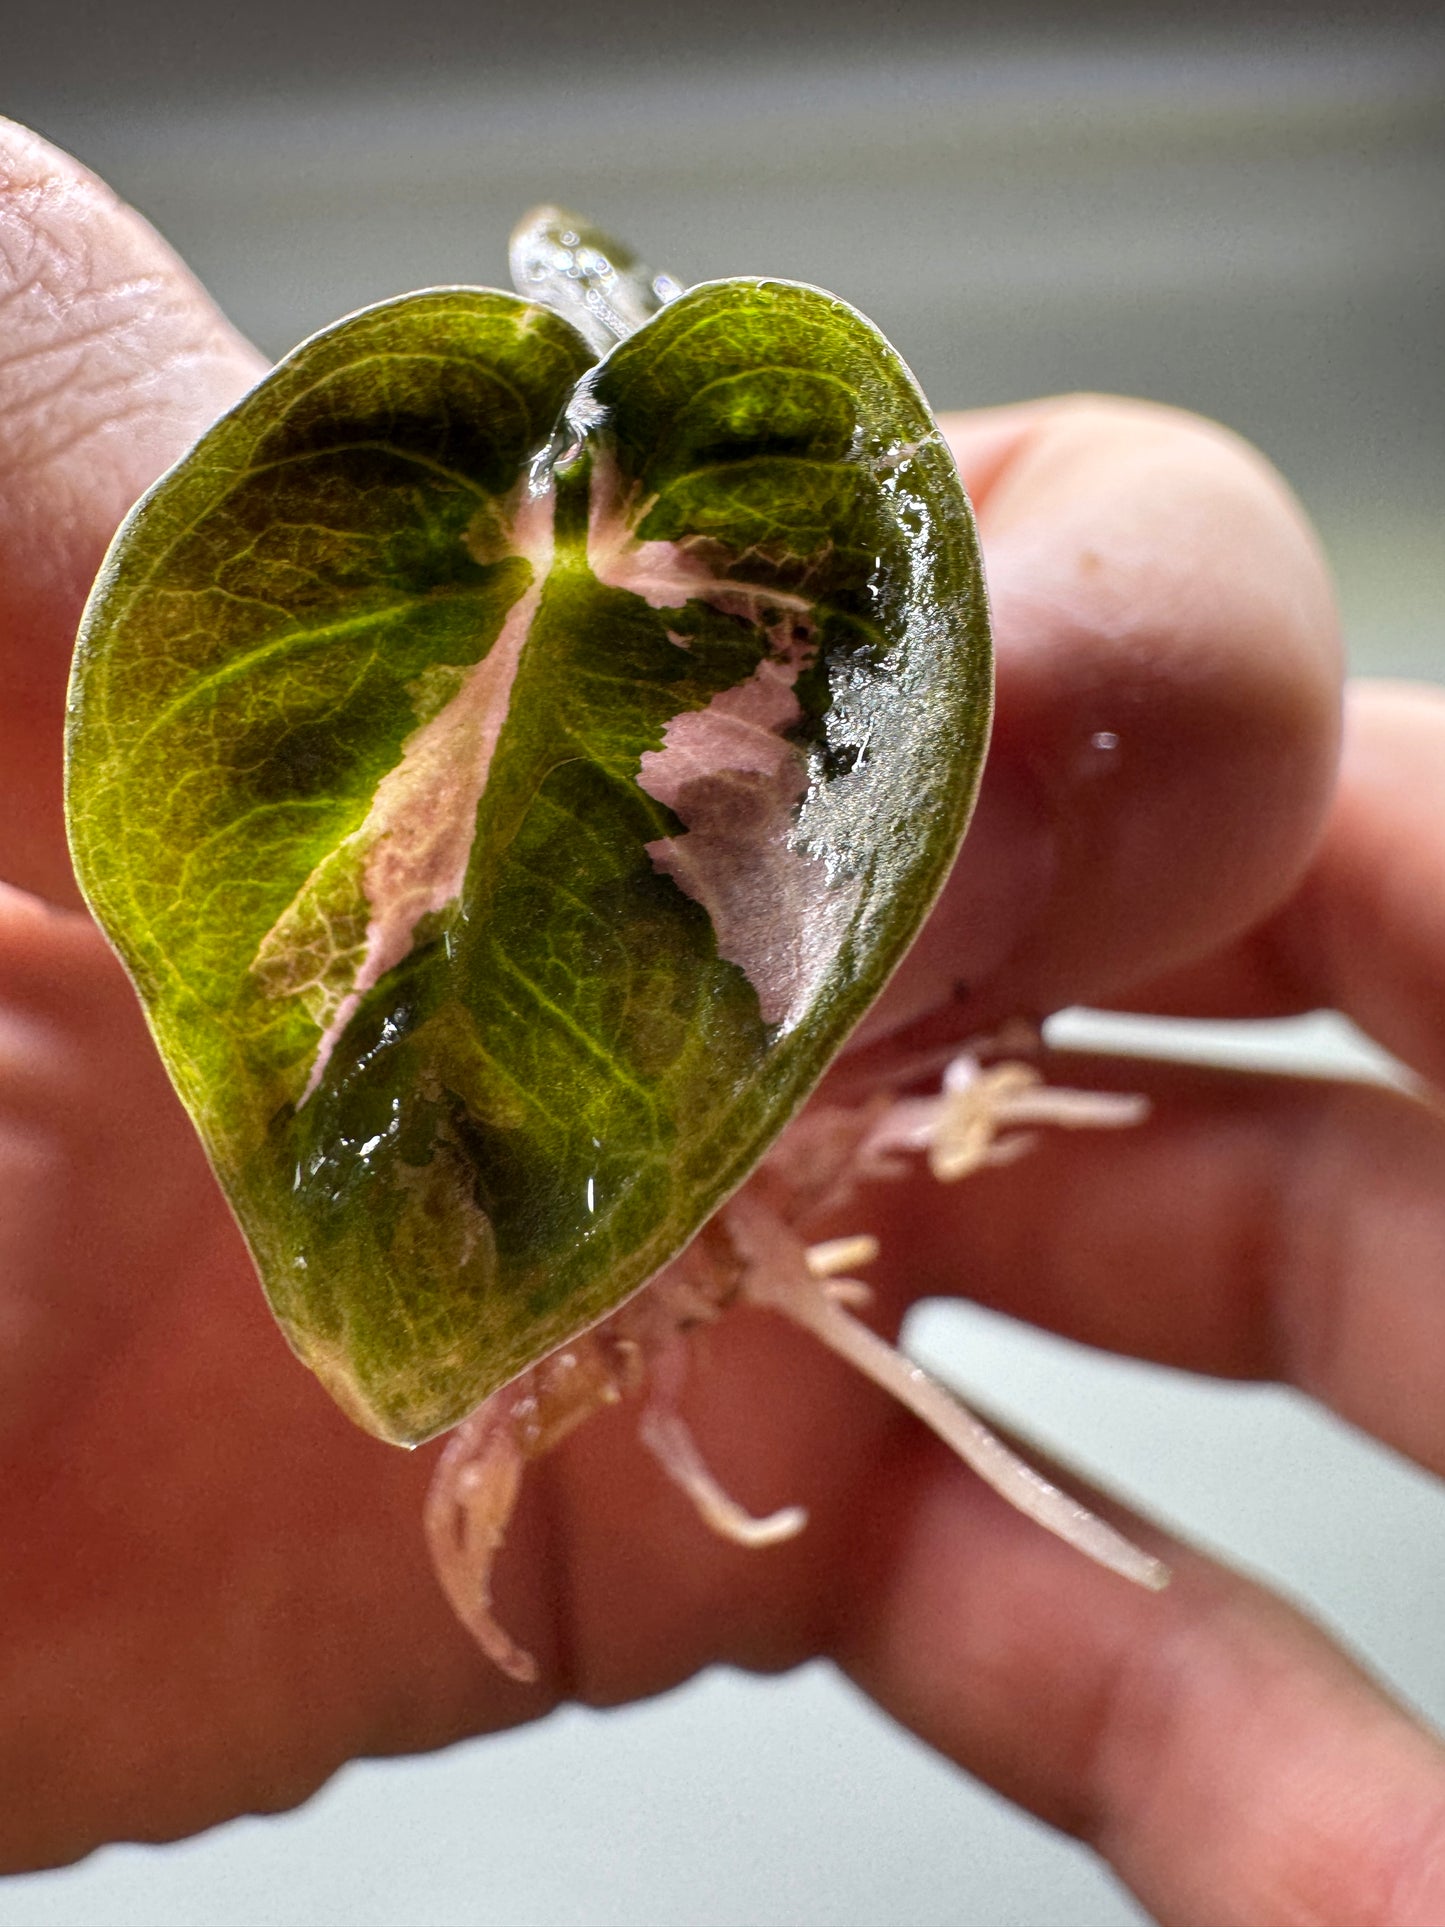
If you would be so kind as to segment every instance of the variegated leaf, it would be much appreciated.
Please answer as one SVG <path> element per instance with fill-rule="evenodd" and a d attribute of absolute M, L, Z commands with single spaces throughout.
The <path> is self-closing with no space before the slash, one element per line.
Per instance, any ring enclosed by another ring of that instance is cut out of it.
<path fill-rule="evenodd" d="M 387 1437 L 415 1442 L 453 1423 L 519 1370 L 617 1305 L 689 1239 L 795 1111 L 910 941 L 950 862 L 976 787 L 991 698 L 986 620 L 972 524 L 950 457 L 908 372 L 873 328 L 835 298 L 790 283 L 710 283 L 672 301 L 600 361 L 568 322 L 515 296 L 463 288 L 416 294 L 349 318 L 284 360 L 135 510 L 114 544 L 86 615 L 72 684 L 68 799 L 76 865 L 90 902 L 127 964 L 290 1340 L 355 1418 Z"/>

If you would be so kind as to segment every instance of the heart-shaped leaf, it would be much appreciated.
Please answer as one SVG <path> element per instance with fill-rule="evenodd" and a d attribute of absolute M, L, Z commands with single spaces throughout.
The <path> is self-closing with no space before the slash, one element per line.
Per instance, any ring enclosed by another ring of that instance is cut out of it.
<path fill-rule="evenodd" d="M 991 673 L 973 525 L 950 457 L 909 374 L 879 333 L 839 300 L 793 283 L 704 284 L 666 306 L 601 360 L 565 319 L 511 295 L 461 288 L 415 294 L 354 316 L 297 349 L 154 488 L 119 534 L 87 610 L 71 691 L 68 811 L 85 893 L 129 968 L 291 1342 L 354 1417 L 386 1437 L 415 1442 L 453 1424 L 494 1388 L 621 1302 L 681 1247 L 749 1170 L 807 1093 L 905 949 L 946 872 L 969 810 L 987 733 Z"/>

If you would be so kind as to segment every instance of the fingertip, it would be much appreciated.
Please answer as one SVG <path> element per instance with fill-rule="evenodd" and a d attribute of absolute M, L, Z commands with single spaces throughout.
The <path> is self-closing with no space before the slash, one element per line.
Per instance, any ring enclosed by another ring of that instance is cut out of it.
<path fill-rule="evenodd" d="M 1261 455 L 1225 429 L 1172 409 L 1085 395 L 949 423 L 964 464 L 982 483 L 977 504 L 994 616 L 999 687 L 990 781 L 1033 793 L 1056 841 L 1055 881 L 1044 906 L 997 972 L 997 987 L 1017 1008 L 1107 997 L 1244 930 L 1287 894 L 1309 860 L 1330 802 L 1338 749 L 1341 655 L 1331 585 L 1317 540 L 1292 493 Z"/>

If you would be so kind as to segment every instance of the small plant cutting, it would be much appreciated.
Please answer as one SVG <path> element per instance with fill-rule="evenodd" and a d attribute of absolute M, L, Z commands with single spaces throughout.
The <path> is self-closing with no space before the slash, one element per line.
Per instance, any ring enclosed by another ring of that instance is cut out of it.
<path fill-rule="evenodd" d="M 117 535 L 85 614 L 71 685 L 67 809 L 78 876 L 133 979 L 289 1342 L 354 1419 L 383 1438 L 412 1445 L 455 1427 L 427 1501 L 427 1536 L 447 1595 L 492 1659 L 519 1679 L 535 1669 L 491 1614 L 490 1574 L 525 1465 L 599 1405 L 636 1392 L 644 1440 L 717 1531 L 761 1545 L 800 1529 L 798 1509 L 752 1519 L 701 1460 L 676 1404 L 687 1329 L 746 1301 L 798 1322 L 901 1397 L 1015 1503 L 1129 1577 L 1159 1585 L 1163 1570 L 1032 1470 L 856 1315 L 871 1239 L 808 1243 L 805 1222 L 918 1155 L 945 1181 L 1025 1149 L 1031 1125 L 1133 1123 L 1135 1100 L 1045 1089 L 1033 1068 L 985 1045 L 855 1090 L 841 1077 L 802 1109 L 921 926 L 963 837 L 987 746 L 992 682 L 986 603 L 974 525 L 952 459 L 913 377 L 880 333 L 837 297 L 790 282 L 747 279 L 683 288 L 559 209 L 538 209 L 513 236 L 514 293 L 459 287 L 414 293 L 347 318 L 289 355 L 142 500 Z"/>

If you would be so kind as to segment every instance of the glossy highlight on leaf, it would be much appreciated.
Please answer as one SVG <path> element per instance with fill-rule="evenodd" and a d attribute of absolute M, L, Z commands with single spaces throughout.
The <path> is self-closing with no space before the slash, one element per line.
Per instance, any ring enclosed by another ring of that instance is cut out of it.
<path fill-rule="evenodd" d="M 793 283 L 709 283 L 670 298 L 603 358 L 562 315 L 520 297 L 467 287 L 412 294 L 349 318 L 295 350 L 157 485 L 121 528 L 86 612 L 72 683 L 67 769 L 71 841 L 83 889 L 137 984 L 158 1043 L 251 1245 L 272 1307 L 295 1348 L 355 1418 L 384 1437 L 417 1442 L 457 1422 L 498 1386 L 621 1303 L 691 1239 L 801 1103 L 906 948 L 944 877 L 970 810 L 987 734 L 991 681 L 985 604 L 972 522 L 949 453 L 909 373 L 877 331 L 836 298 Z"/>

